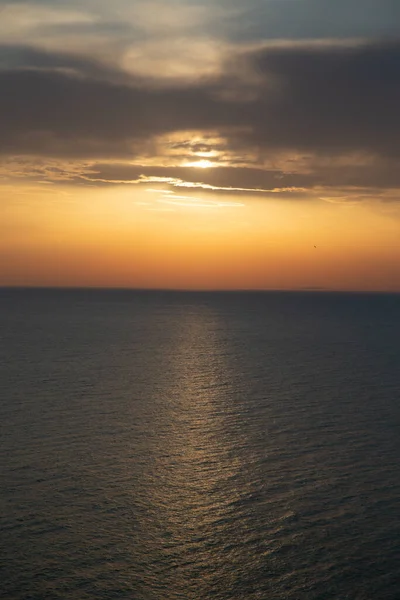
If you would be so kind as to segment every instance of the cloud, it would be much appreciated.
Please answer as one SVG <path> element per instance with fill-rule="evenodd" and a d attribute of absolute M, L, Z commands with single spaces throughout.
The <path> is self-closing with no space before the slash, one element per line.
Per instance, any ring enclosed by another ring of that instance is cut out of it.
<path fill-rule="evenodd" d="M 280 39 L 360 38 L 397 36 L 400 17 L 400 6 L 397 0 L 311 0 L 246 0 L 221 0 L 217 3 L 213 0 L 172 0 L 167 3 L 156 0 L 80 0 L 0 0 L 0 9 L 18 16 L 28 15 L 31 21 L 40 13 L 48 24 L 57 24 L 62 20 L 73 24 L 89 14 L 97 22 L 130 25 L 135 32 L 141 32 L 148 36 L 158 36 L 170 33 L 177 35 L 183 32 L 196 35 L 206 31 L 209 37 L 237 42 L 250 42 Z M 73 18 L 78 12 L 78 19 Z"/>
<path fill-rule="evenodd" d="M 354 44 L 296 44 L 262 48 L 248 53 L 244 64 L 259 75 L 257 99 L 252 103 L 249 121 L 251 141 L 261 145 L 331 153 L 362 150 L 387 154 L 397 154 L 399 149 L 397 141 L 400 130 L 400 117 L 396 108 L 400 97 L 400 42 L 390 42 Z"/>
<path fill-rule="evenodd" d="M 105 0 L 88 0 L 50 1 L 46 0 L 4 3 L 0 0 L 0 38 L 4 44 L 29 45 L 38 49 L 47 49 L 55 52 L 68 51 L 73 54 L 81 53 L 114 65 L 123 63 L 129 72 L 151 71 L 161 77 L 179 74 L 185 76 L 190 69 L 198 71 L 204 63 L 209 63 L 208 70 L 212 68 L 219 55 L 220 37 L 210 34 L 209 27 L 225 20 L 226 10 L 212 4 L 185 0 L 171 0 L 168 4 L 155 0 L 116 0 L 110 3 Z M 173 73 L 168 73 L 171 64 Z"/>
<path fill-rule="evenodd" d="M 252 168 L 228 167 L 203 168 L 187 167 L 131 165 L 123 163 L 96 163 L 91 165 L 87 178 L 92 181 L 117 182 L 133 182 L 141 179 L 162 178 L 166 179 L 171 178 L 181 182 L 190 181 L 217 189 L 233 189 L 260 190 L 271 191 L 277 188 L 296 188 L 309 186 L 312 182 L 312 177 L 308 175 L 296 174 L 283 174 L 279 171 Z"/>
<path fill-rule="evenodd" d="M 70 63 L 71 70 L 80 69 L 79 75 L 68 73 L 68 60 L 58 61 L 64 71 L 38 68 L 22 68 L 0 71 L 0 88 L 5 91 L 0 97 L 0 127 L 2 131 L 0 151 L 4 153 L 72 156 L 95 155 L 111 156 L 132 153 L 132 146 L 137 142 L 143 143 L 150 138 L 163 133 L 195 128 L 200 129 L 230 124 L 229 117 L 224 115 L 224 103 L 212 97 L 207 87 L 202 85 L 156 89 L 151 86 L 145 88 L 140 79 L 133 80 L 129 85 L 98 78 L 102 69 L 96 69 L 89 63 L 80 63 L 73 57 Z M 46 67 L 50 63 L 47 57 L 43 63 Z M 119 143 L 121 150 L 116 149 Z"/>
<path fill-rule="evenodd" d="M 58 52 L 48 52 L 24 46 L 1 46 L 0 51 L 0 119 L 0 153 L 6 157 L 18 155 L 121 162 L 134 160 L 138 163 L 146 155 L 158 160 L 157 173 L 169 172 L 169 177 L 185 178 L 178 165 L 166 166 L 168 148 L 159 141 L 174 137 L 172 146 L 184 153 L 191 144 L 186 132 L 198 132 L 198 138 L 190 152 L 200 147 L 213 150 L 213 145 L 207 142 L 211 134 L 222 141 L 214 147 L 218 154 L 224 146 L 228 163 L 230 155 L 252 157 L 258 168 L 221 168 L 203 170 L 201 182 L 211 186 L 244 188 L 303 187 L 342 185 L 392 188 L 400 186 L 398 172 L 400 125 L 400 41 L 319 43 L 281 43 L 257 46 L 250 49 L 237 49 L 220 73 L 191 80 L 172 81 L 129 75 L 124 70 L 87 57 Z M 298 168 L 295 162 L 276 169 L 264 166 L 289 153 L 308 156 L 306 167 Z M 112 179 L 132 179 L 136 167 L 112 165 Z M 358 163 L 345 162 L 351 156 L 361 157 Z M 123 176 L 116 177 L 117 169 L 125 170 Z"/>
<path fill-rule="evenodd" d="M 245 4 L 239 0 L 228 0 L 229 6 L 236 5 L 242 7 L 243 11 L 240 19 L 236 20 L 232 23 L 231 37 L 243 41 L 251 41 L 271 39 L 290 39 L 355 38 L 394 36 L 399 34 L 400 6 L 397 0 L 329 0 L 249 0 Z"/>
<path fill-rule="evenodd" d="M 12 72 L 20 69 L 25 70 L 47 71 L 57 73 L 63 73 L 67 75 L 92 79 L 103 80 L 116 83 L 124 83 L 128 82 L 128 75 L 121 70 L 115 67 L 111 67 L 98 60 L 87 56 L 76 54 L 68 54 L 61 52 L 50 51 L 24 45 L 16 45 L 0 44 L 0 72 Z"/>

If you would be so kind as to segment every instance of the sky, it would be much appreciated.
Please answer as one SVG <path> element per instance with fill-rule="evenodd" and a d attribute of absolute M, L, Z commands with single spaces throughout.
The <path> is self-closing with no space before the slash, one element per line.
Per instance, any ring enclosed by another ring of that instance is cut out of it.
<path fill-rule="evenodd" d="M 400 291 L 400 2 L 396 0 L 157 0 L 33 0 L 24 2 L 0 0 L 0 286 L 78 286 L 192 289 L 262 289 Z"/>

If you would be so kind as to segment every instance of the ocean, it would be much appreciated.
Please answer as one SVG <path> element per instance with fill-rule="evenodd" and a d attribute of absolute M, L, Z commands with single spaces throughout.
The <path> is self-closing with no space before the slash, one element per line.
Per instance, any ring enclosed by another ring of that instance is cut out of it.
<path fill-rule="evenodd" d="M 218 293 L 81 290 L 4 290 L 0 291 L 0 424 L 1 430 L 0 489 L 0 581 L 2 598 L 9 600 L 108 599 L 159 600 L 400 600 L 400 295 L 314 292 Z"/>

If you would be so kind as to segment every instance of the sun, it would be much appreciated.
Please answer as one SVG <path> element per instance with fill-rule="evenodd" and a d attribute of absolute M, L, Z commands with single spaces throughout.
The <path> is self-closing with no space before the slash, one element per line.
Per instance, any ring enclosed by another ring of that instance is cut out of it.
<path fill-rule="evenodd" d="M 191 162 L 185 164 L 185 166 L 190 167 L 202 168 L 203 169 L 209 168 L 215 166 L 213 165 L 215 164 L 210 161 L 205 159 L 195 161 Z"/>

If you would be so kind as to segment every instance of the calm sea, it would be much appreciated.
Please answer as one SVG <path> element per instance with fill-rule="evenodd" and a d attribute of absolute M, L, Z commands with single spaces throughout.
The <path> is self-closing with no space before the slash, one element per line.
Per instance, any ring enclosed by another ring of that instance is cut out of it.
<path fill-rule="evenodd" d="M 256 600 L 400 600 L 400 295 L 308 293 L 180 293 L 101 291 L 1 290 L 0 295 L 1 556 L 0 583 L 4 599 Z"/>

